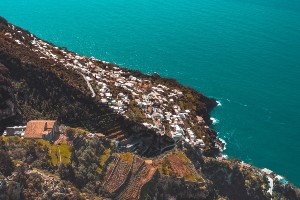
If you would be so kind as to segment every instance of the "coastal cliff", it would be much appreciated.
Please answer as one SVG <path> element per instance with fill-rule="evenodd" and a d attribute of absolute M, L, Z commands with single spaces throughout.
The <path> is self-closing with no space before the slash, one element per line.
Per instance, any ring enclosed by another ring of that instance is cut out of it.
<path fill-rule="evenodd" d="M 156 74 L 148 75 L 93 58 L 82 56 L 42 40 L 25 30 L 7 22 L 4 18 L 0 18 L 0 134 L 9 126 L 24 125 L 29 121 L 35 119 L 55 119 L 61 124 L 60 135 L 65 139 L 53 144 L 43 140 L 26 140 L 16 137 L 0 137 L 0 184 L 0 199 L 30 199 L 34 198 L 51 199 L 219 199 L 299 199 L 299 190 L 290 183 L 285 184 L 275 181 L 271 193 L 267 175 L 259 169 L 235 159 L 222 159 L 222 142 L 218 140 L 215 131 L 210 128 L 211 122 L 209 113 L 216 105 L 216 100 L 207 97 L 191 88 L 182 85 L 173 79 L 163 78 Z"/>
<path fill-rule="evenodd" d="M 157 127 L 153 116 L 147 118 L 145 113 L 141 112 L 138 103 L 126 89 L 110 84 L 112 77 L 108 78 L 109 74 L 122 71 L 123 80 L 128 80 L 128 77 L 134 77 L 145 82 L 141 90 L 151 90 L 151 86 L 161 85 L 179 93 L 183 96 L 177 99 L 173 98 L 174 103 L 167 106 L 166 110 L 174 107 L 177 101 L 184 110 L 188 109 L 191 114 L 183 120 L 179 119 L 185 127 L 190 127 L 196 136 L 202 137 L 205 144 L 204 153 L 214 155 L 219 153 L 216 143 L 222 144 L 216 137 L 216 133 L 207 127 L 211 122 L 208 112 L 216 105 L 215 99 L 210 99 L 190 88 L 181 85 L 175 80 L 145 75 L 137 71 L 128 70 L 106 62 L 84 57 L 60 48 L 39 39 L 30 33 L 20 28 L 10 25 L 5 26 L 2 23 L 0 61 L 9 71 L 14 92 L 18 107 L 24 124 L 31 119 L 56 119 L 61 123 L 75 127 L 82 127 L 94 132 L 101 132 L 111 138 L 131 138 L 133 144 L 136 138 L 147 137 L 156 138 L 149 148 L 141 144 L 137 152 L 143 152 L 144 156 L 160 153 L 161 149 L 171 145 L 171 128 L 169 122 L 164 123 L 161 118 L 160 126 L 164 128 L 165 133 L 161 134 Z M 98 92 L 93 98 L 92 92 L 96 89 L 105 90 L 104 94 L 111 95 L 116 104 L 116 100 L 128 98 L 122 107 L 127 107 L 126 113 L 116 113 L 113 109 L 102 102 L 103 98 Z M 106 83 L 97 81 L 97 75 L 91 72 L 101 70 L 105 72 L 103 79 L 107 79 Z M 200 126 L 193 126 L 189 124 L 197 124 L 196 118 L 199 114 L 205 123 Z M 162 115 L 152 110 L 159 110 L 150 104 L 152 114 Z M 176 93 L 170 92 L 165 94 L 166 98 Z M 172 118 L 175 113 L 169 112 L 171 120 L 178 120 Z M 98 84 L 105 84 L 105 88 L 99 88 Z M 87 84 L 86 76 L 91 80 Z M 90 66 L 89 70 L 82 67 Z M 123 93 L 122 97 L 117 96 Z"/>

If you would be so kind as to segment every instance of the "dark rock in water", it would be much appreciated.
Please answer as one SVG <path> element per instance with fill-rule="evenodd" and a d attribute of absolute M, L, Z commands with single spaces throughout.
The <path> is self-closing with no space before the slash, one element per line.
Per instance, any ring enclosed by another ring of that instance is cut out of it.
<path fill-rule="evenodd" d="M 159 74 L 156 72 L 154 72 L 152 76 L 155 78 L 161 78 Z"/>

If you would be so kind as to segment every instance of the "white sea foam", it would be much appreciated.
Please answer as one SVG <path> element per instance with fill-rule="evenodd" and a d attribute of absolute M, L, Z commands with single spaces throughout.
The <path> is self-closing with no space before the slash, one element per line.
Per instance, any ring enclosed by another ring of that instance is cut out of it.
<path fill-rule="evenodd" d="M 224 154 L 223 153 L 222 158 L 227 159 L 228 159 L 228 155 Z"/>
<path fill-rule="evenodd" d="M 215 101 L 217 102 L 217 106 L 222 106 L 222 103 L 219 101 Z"/>
<path fill-rule="evenodd" d="M 226 146 L 227 144 L 225 140 L 221 138 L 217 138 L 224 144 L 224 149 L 223 147 L 222 151 L 226 150 Z"/>
<path fill-rule="evenodd" d="M 212 120 L 212 124 L 214 125 L 220 122 L 219 121 L 219 120 L 215 118 L 211 117 L 210 119 Z"/>

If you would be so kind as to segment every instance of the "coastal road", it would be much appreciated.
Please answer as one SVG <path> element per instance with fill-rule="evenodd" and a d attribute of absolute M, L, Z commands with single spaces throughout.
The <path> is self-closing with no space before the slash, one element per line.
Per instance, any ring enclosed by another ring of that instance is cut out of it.
<path fill-rule="evenodd" d="M 94 90 L 91 85 L 89 81 L 84 74 L 80 73 L 83 77 L 85 81 L 86 81 L 89 88 L 92 94 L 92 98 L 94 98 L 96 95 Z"/>

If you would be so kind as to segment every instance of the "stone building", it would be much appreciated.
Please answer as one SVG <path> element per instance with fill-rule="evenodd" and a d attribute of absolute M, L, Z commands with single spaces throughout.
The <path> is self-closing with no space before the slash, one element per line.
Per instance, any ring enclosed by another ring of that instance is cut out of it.
<path fill-rule="evenodd" d="M 25 132 L 24 138 L 29 139 L 45 139 L 50 141 L 55 139 L 59 131 L 59 127 L 57 121 L 53 120 L 32 120 L 28 122 L 27 125 Z"/>

